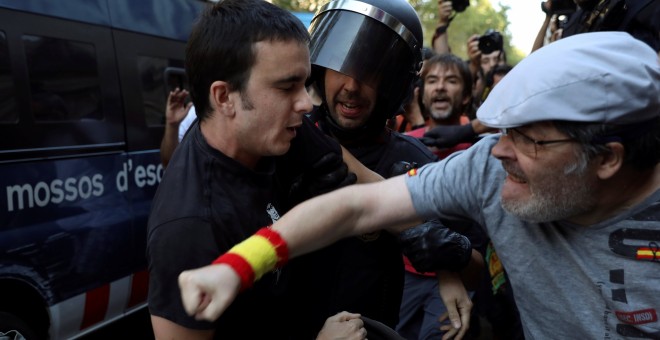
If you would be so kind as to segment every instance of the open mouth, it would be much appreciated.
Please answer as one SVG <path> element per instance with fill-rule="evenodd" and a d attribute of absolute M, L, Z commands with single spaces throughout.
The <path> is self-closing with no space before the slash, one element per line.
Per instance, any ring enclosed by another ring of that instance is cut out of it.
<path fill-rule="evenodd" d="M 445 107 L 450 105 L 449 99 L 445 97 L 437 98 L 437 97 L 432 100 L 431 105 Z"/>
<path fill-rule="evenodd" d="M 516 183 L 522 184 L 526 184 L 528 182 L 522 178 L 516 176 L 510 173 L 508 173 L 508 177 L 507 178 L 513 182 Z"/>
<path fill-rule="evenodd" d="M 295 136 L 297 128 L 298 128 L 302 126 L 302 122 L 299 122 L 294 125 L 286 127 L 286 130 L 291 133 Z"/>
<path fill-rule="evenodd" d="M 342 115 L 350 117 L 352 117 L 360 115 L 362 110 L 362 106 L 358 104 L 354 103 L 340 103 L 340 105 L 339 105 Z"/>
<path fill-rule="evenodd" d="M 505 163 L 503 163 L 503 166 L 508 176 L 506 178 L 515 183 L 524 184 L 528 183 L 527 182 L 526 177 L 520 171 Z"/>

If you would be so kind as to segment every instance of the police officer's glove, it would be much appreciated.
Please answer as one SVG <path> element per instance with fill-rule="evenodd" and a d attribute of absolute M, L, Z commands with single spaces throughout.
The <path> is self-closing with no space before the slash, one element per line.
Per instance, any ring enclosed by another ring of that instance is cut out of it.
<path fill-rule="evenodd" d="M 348 185 L 353 184 L 357 181 L 356 175 L 348 171 L 348 167 L 343 161 L 341 154 L 331 152 L 323 156 L 306 171 L 295 179 L 290 188 L 289 195 L 292 202 L 296 204 L 308 199 L 331 191 Z"/>
<path fill-rule="evenodd" d="M 431 220 L 410 229 L 406 230 L 399 235 L 399 243 L 402 249 L 403 254 L 408 257 L 414 268 L 420 272 L 434 272 L 440 270 L 459 271 L 466 267 L 471 258 L 472 249 L 471 244 L 468 238 L 451 230 L 445 226 L 438 220 Z"/>
<path fill-rule="evenodd" d="M 431 129 L 424 134 L 420 139 L 421 142 L 428 146 L 432 146 L 440 148 L 445 148 L 452 147 L 458 144 L 463 143 L 473 142 L 477 135 L 473 129 L 471 124 L 467 124 L 465 125 L 441 125 Z"/>

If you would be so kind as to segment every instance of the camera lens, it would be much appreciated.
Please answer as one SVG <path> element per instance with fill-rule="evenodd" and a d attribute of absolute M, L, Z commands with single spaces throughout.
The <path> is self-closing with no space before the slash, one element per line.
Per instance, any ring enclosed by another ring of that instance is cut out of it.
<path fill-rule="evenodd" d="M 478 47 L 480 51 L 484 54 L 489 54 L 495 51 L 502 50 L 503 48 L 503 40 L 502 36 L 499 32 L 489 29 L 486 33 L 479 38 L 478 43 Z"/>
<path fill-rule="evenodd" d="M 480 51 L 484 54 L 489 54 L 495 51 L 496 49 L 495 42 L 490 37 L 486 36 L 483 36 L 479 38 L 479 44 L 478 46 Z"/>

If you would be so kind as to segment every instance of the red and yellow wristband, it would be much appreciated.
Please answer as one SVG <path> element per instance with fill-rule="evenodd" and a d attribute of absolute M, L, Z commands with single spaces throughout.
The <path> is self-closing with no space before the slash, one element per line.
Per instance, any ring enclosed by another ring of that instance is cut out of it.
<path fill-rule="evenodd" d="M 288 260 L 289 254 L 286 242 L 280 235 L 280 234 L 268 226 L 260 229 L 252 236 L 231 248 L 228 252 L 222 255 L 212 262 L 212 264 L 225 264 L 230 266 L 239 276 L 241 280 L 241 291 L 244 291 L 265 274 L 275 268 L 283 266 Z"/>

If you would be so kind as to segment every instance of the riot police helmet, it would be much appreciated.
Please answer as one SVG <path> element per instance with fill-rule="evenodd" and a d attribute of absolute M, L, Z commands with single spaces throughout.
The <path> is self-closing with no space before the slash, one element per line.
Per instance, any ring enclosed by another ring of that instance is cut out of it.
<path fill-rule="evenodd" d="M 405 0 L 333 0 L 322 6 L 315 14 L 309 30 L 311 35 L 310 55 L 314 79 L 323 97 L 323 69 L 330 69 L 346 75 L 376 90 L 378 95 L 376 108 L 372 115 L 380 124 L 399 113 L 403 102 L 411 92 L 413 82 L 420 67 L 423 38 L 421 23 L 414 8 Z"/>

